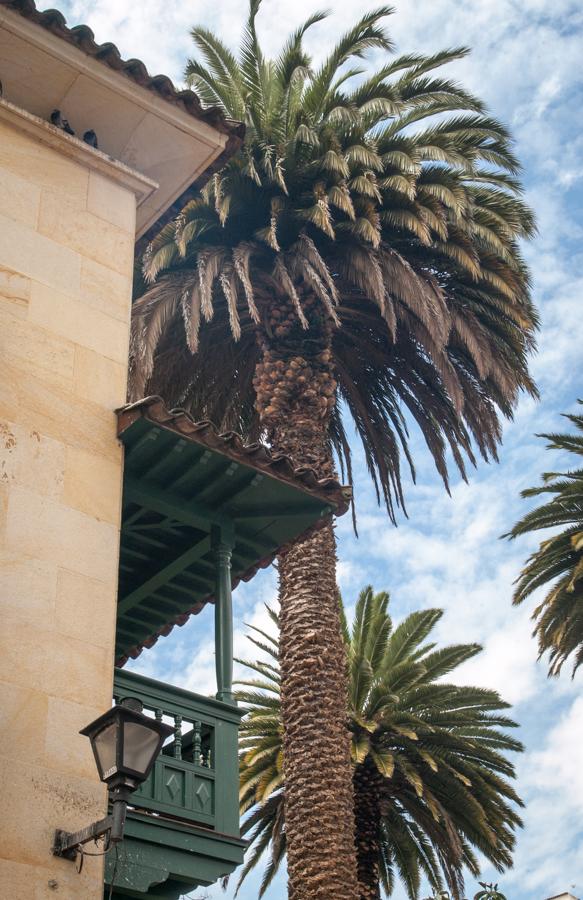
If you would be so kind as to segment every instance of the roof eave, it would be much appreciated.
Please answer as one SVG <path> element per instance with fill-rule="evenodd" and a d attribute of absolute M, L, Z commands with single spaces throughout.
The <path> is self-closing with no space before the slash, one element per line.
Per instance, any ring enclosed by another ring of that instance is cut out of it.
<path fill-rule="evenodd" d="M 134 59 L 124 60 L 113 43 L 98 44 L 88 25 L 68 27 L 64 16 L 57 10 L 38 11 L 33 0 L 0 0 L 0 24 L 13 41 L 13 52 L 8 54 L 3 71 L 4 97 L 24 111 L 46 121 L 54 108 L 61 109 L 80 135 L 87 129 L 96 130 L 100 147 L 105 154 L 159 184 L 154 196 L 144 197 L 137 195 L 138 209 L 136 228 L 137 252 L 141 253 L 154 236 L 200 191 L 211 175 L 223 167 L 242 145 L 245 131 L 244 125 L 229 119 L 219 107 L 205 108 L 194 91 L 177 89 L 166 75 L 151 76 L 142 61 Z M 19 76 L 19 66 L 29 44 L 31 51 L 31 70 L 23 81 Z M 152 138 L 155 134 L 160 147 L 152 150 Z M 46 74 L 56 73 L 54 83 Z M 167 147 L 174 149 L 169 157 Z"/>
<path fill-rule="evenodd" d="M 197 197 L 208 181 L 216 172 L 220 171 L 237 152 L 243 144 L 244 126 L 241 124 L 241 135 L 230 135 L 223 151 L 205 171 L 193 181 L 191 185 L 170 205 L 136 242 L 136 255 L 141 256 L 151 242 L 167 223 L 175 219 L 189 202 Z"/>
<path fill-rule="evenodd" d="M 218 451 L 233 460 L 291 485 L 332 506 L 335 516 L 342 516 L 348 510 L 352 497 L 351 488 L 342 485 L 334 478 L 320 478 L 313 468 L 306 466 L 297 466 L 289 455 L 272 451 L 262 443 L 245 444 L 241 436 L 235 432 L 220 433 L 210 421 L 196 421 L 185 409 L 168 409 L 160 396 L 154 395 L 126 405 L 116 410 L 118 418 L 118 436 L 138 418 L 142 417 L 162 427 L 170 429 L 186 439 Z"/>

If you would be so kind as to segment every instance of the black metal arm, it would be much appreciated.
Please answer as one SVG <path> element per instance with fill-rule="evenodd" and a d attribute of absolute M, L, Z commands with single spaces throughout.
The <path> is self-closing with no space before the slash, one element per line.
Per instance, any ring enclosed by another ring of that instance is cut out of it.
<path fill-rule="evenodd" d="M 126 788 L 120 787 L 114 790 L 111 797 L 112 803 L 112 814 L 74 833 L 70 833 L 60 829 L 55 830 L 54 841 L 52 851 L 53 855 L 75 861 L 80 846 L 107 834 L 109 845 L 118 843 L 123 839 L 123 835 L 130 791 Z"/>

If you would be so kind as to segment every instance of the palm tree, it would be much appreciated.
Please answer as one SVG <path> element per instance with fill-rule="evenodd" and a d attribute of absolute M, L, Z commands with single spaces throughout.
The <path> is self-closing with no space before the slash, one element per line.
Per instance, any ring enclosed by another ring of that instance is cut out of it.
<path fill-rule="evenodd" d="M 473 900 L 506 900 L 505 895 L 498 890 L 498 884 L 491 883 L 479 882 L 481 889 L 474 896 Z M 450 900 L 450 896 L 448 892 L 439 890 L 431 897 L 425 898 L 425 900 Z"/>
<path fill-rule="evenodd" d="M 352 478 L 346 416 L 355 424 L 377 492 L 392 518 L 403 501 L 401 466 L 403 456 L 414 477 L 407 427 L 411 421 L 418 426 L 447 487 L 447 449 L 464 477 L 476 453 L 494 459 L 501 434 L 500 415 L 511 416 L 519 391 L 535 392 L 526 364 L 537 322 L 518 241 L 533 234 L 533 216 L 523 202 L 509 132 L 486 112 L 482 103 L 442 74 L 442 67 L 468 53 L 459 48 L 431 55 L 388 56 L 393 47 L 381 20 L 392 11 L 385 7 L 364 15 L 316 68 L 304 48 L 305 33 L 325 17 L 316 12 L 289 38 L 277 59 L 267 59 L 259 44 L 255 24 L 260 0 L 252 0 L 239 54 L 235 56 L 211 31 L 198 27 L 191 32 L 202 61 L 189 61 L 186 75 L 204 103 L 216 105 L 248 126 L 244 148 L 153 242 L 143 262 L 142 295 L 134 307 L 131 365 L 132 398 L 155 392 L 253 440 L 261 433 L 273 447 L 326 477 L 334 472 L 334 453 L 350 483 Z M 282 701 L 288 790 L 286 802 L 290 896 L 353 898 L 356 892 L 355 859 L 349 822 L 351 805 L 349 739 L 343 722 L 347 685 L 336 594 L 334 533 L 331 524 L 280 555 Z M 365 73 L 361 62 L 370 48 L 387 54 L 377 70 Z"/>
<path fill-rule="evenodd" d="M 425 876 L 438 895 L 446 884 L 455 900 L 463 896 L 463 866 L 474 876 L 480 874 L 474 848 L 500 870 L 510 865 L 515 829 L 521 822 L 512 805 L 521 803 L 508 780 L 514 777 L 514 767 L 502 753 L 523 749 L 504 729 L 516 726 L 503 712 L 508 707 L 494 691 L 452 684 L 442 679 L 481 650 L 478 644 L 456 645 L 439 648 L 429 638 L 443 612 L 433 609 L 413 613 L 394 629 L 388 611 L 389 596 L 367 587 L 359 595 L 351 632 L 344 623 L 343 630 L 350 670 L 349 720 L 352 737 L 353 787 L 360 898 L 380 898 L 380 886 L 389 895 L 398 876 L 411 899 L 418 897 L 421 876 Z M 260 889 L 260 897 L 271 882 L 286 851 L 284 797 L 286 781 L 282 764 L 282 733 L 277 639 L 254 627 L 253 644 L 267 654 L 267 661 L 241 662 L 259 676 L 238 683 L 245 688 L 236 695 L 246 710 L 240 739 L 241 812 L 249 814 L 241 827 L 251 840 L 252 851 L 239 880 L 239 886 L 267 849 L 271 850 Z M 277 627 L 278 615 L 268 609 Z"/>
<path fill-rule="evenodd" d="M 498 884 L 479 882 L 480 886 L 482 890 L 477 892 L 473 900 L 506 900 L 505 895 L 499 891 Z"/>
<path fill-rule="evenodd" d="M 556 535 L 541 542 L 538 549 L 530 556 L 517 581 L 513 602 L 519 605 L 538 588 L 551 583 L 546 596 L 533 612 L 533 620 L 537 623 L 533 634 L 538 638 L 539 656 L 549 651 L 549 675 L 558 675 L 569 655 L 574 654 L 573 676 L 583 661 L 583 467 L 561 472 L 546 472 L 542 478 L 542 485 L 522 491 L 523 498 L 551 495 L 551 499 L 526 514 L 505 537 L 512 538 L 543 529 L 562 527 Z M 573 434 L 547 434 L 539 435 L 549 441 L 546 449 L 559 450 L 583 457 L 583 415 L 565 415 L 577 431 Z"/>

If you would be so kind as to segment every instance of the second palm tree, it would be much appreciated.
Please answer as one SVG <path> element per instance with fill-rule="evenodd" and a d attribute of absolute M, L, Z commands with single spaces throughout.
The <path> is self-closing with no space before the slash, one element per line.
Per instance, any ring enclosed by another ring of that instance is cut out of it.
<path fill-rule="evenodd" d="M 507 705 L 494 691 L 449 683 L 446 676 L 481 650 L 477 644 L 436 647 L 430 636 L 442 614 L 436 608 L 412 613 L 395 629 L 388 612 L 388 595 L 367 588 L 359 596 L 351 631 L 344 625 L 344 639 L 350 666 L 348 717 L 352 734 L 353 791 L 360 900 L 378 900 L 382 887 L 388 895 L 399 880 L 412 900 L 418 897 L 422 875 L 437 893 L 447 886 L 454 900 L 463 897 L 463 868 L 478 877 L 480 868 L 474 848 L 499 870 L 511 865 L 515 828 L 521 823 L 515 807 L 522 805 L 511 784 L 515 769 L 505 754 L 523 748 L 507 731 L 516 725 L 506 714 Z M 286 851 L 286 778 L 282 765 L 282 738 L 277 638 L 256 629 L 250 639 L 263 653 L 262 661 L 243 663 L 260 676 L 242 682 L 238 697 L 248 712 L 242 723 L 240 750 L 242 795 L 243 831 L 250 836 L 252 849 L 239 884 L 267 850 L 271 850 L 260 893 L 270 884 Z M 276 627 L 279 618 L 270 611 Z"/>

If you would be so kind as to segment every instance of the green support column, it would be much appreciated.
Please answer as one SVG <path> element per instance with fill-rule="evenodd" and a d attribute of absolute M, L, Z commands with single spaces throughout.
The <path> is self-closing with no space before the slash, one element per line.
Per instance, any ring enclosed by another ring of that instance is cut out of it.
<path fill-rule="evenodd" d="M 232 682 L 233 678 L 233 623 L 231 581 L 231 555 L 233 543 L 232 539 L 222 530 L 213 533 L 213 542 L 216 573 L 215 608 L 215 655 L 216 661 L 217 699 L 226 702 L 233 702 Z"/>

